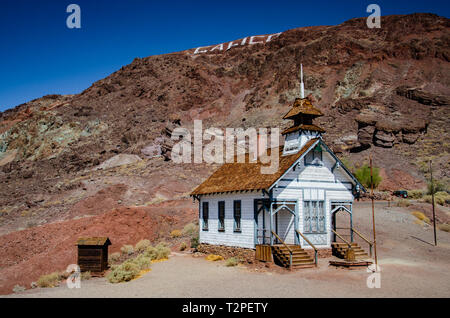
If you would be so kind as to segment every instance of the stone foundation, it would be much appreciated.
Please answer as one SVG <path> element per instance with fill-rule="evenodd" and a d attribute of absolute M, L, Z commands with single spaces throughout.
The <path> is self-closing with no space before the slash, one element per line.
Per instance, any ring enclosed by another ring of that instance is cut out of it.
<path fill-rule="evenodd" d="M 250 264 L 255 262 L 255 250 L 247 248 L 232 247 L 220 245 L 203 244 L 198 244 L 197 251 L 206 254 L 213 254 L 222 256 L 225 259 L 235 257 L 239 259 L 244 262 L 250 263 Z"/>

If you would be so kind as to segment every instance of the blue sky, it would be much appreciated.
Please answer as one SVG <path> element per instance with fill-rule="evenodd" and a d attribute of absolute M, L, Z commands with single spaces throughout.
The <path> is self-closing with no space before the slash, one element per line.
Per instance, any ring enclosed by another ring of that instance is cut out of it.
<path fill-rule="evenodd" d="M 225 42 L 251 35 L 275 33 L 302 26 L 339 24 L 351 18 L 367 16 L 366 7 L 373 2 L 381 6 L 381 15 L 404 14 L 416 12 L 432 12 L 446 17 L 450 16 L 450 1 L 418 1 L 410 0 L 382 1 L 376 0 L 366 1 L 358 0 L 336 1 L 267 0 L 251 1 L 210 1 L 90 0 L 0 0 L 0 111 L 7 109 L 47 94 L 72 94 L 81 92 L 94 82 L 130 63 L 134 58 L 179 51 L 195 47 Z M 73 2 L 81 7 L 81 29 L 70 29 L 66 27 L 66 7 Z"/>

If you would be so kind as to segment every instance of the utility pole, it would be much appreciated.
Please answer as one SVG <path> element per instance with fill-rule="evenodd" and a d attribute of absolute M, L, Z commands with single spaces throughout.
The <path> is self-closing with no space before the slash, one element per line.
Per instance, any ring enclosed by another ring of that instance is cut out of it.
<path fill-rule="evenodd" d="M 373 186 L 374 188 L 373 181 L 373 174 L 372 163 L 372 159 L 371 155 L 369 155 L 370 169 L 371 193 L 371 197 L 372 213 L 373 228 L 374 246 L 375 269 L 375 271 L 378 271 L 377 253 L 376 236 L 375 217 L 374 207 L 374 203 Z"/>
<path fill-rule="evenodd" d="M 436 221 L 435 210 L 435 206 L 434 191 L 435 193 L 433 180 L 432 165 L 432 160 L 429 161 L 431 180 L 431 184 L 432 200 L 432 204 L 433 220 L 434 236 L 434 240 L 435 246 L 437 246 L 437 242 L 436 227 Z"/>

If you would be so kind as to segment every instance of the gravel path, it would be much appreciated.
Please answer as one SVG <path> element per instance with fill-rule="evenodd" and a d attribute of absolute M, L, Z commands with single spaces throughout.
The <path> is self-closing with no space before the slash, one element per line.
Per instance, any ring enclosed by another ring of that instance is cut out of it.
<path fill-rule="evenodd" d="M 272 272 L 268 269 L 258 271 L 241 266 L 235 267 L 226 267 L 223 262 L 210 262 L 202 258 L 196 258 L 188 254 L 174 253 L 168 261 L 153 264 L 150 272 L 138 279 L 127 283 L 115 284 L 108 283 L 105 278 L 95 278 L 88 281 L 83 281 L 81 289 L 68 289 L 65 285 L 56 288 L 31 290 L 18 294 L 9 295 L 6 297 L 450 297 L 450 233 L 438 231 L 439 246 L 435 247 L 429 244 L 433 236 L 431 227 L 423 227 L 414 223 L 414 217 L 400 208 L 387 208 L 385 203 L 377 203 L 376 219 L 379 263 L 381 268 L 381 288 L 367 288 L 366 281 L 369 275 L 366 268 L 354 270 L 337 269 L 328 265 L 329 259 L 319 259 L 319 268 L 304 269 L 291 272 L 279 273 Z M 370 203 L 363 202 L 354 205 L 356 228 L 369 236 L 371 227 Z"/>

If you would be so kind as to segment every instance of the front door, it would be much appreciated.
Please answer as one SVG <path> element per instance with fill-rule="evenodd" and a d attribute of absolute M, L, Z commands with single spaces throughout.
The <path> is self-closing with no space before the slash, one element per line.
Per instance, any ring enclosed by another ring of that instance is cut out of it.
<path fill-rule="evenodd" d="M 254 199 L 254 203 L 255 235 L 255 239 L 256 244 L 269 244 L 270 240 L 269 226 L 270 218 L 269 220 L 270 214 L 270 199 Z"/>

